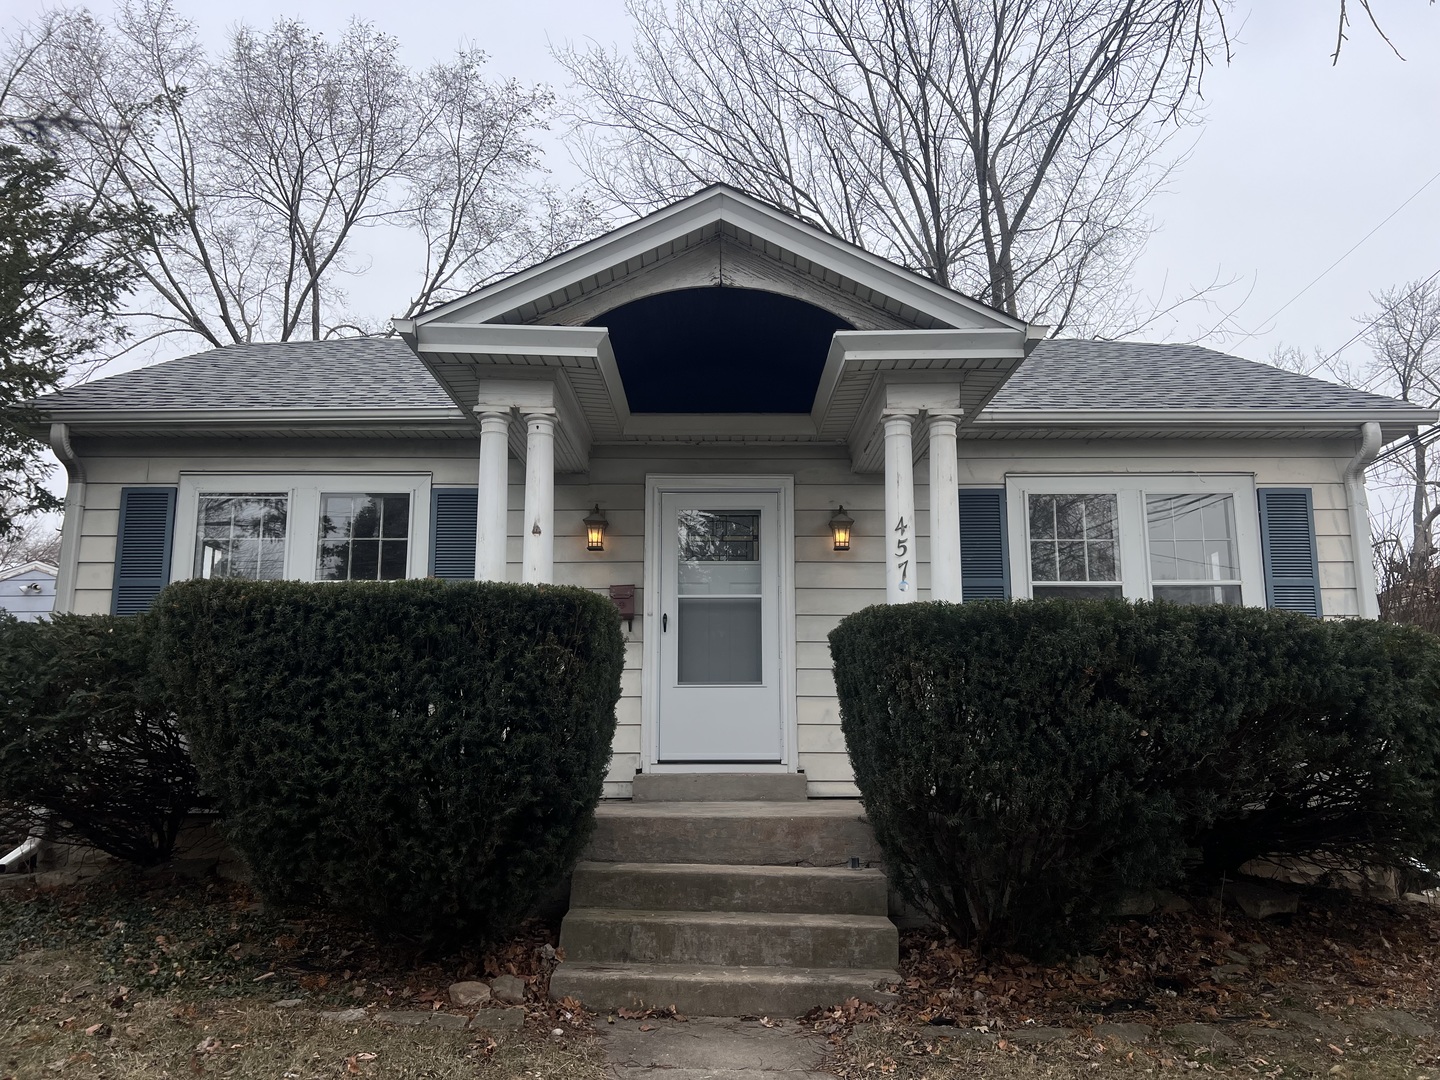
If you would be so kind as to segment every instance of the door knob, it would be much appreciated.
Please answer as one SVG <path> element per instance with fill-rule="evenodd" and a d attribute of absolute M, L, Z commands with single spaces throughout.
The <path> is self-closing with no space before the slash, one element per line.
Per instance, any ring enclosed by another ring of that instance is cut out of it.
<path fill-rule="evenodd" d="M 662 613 L 662 633 L 668 632 L 668 614 Z"/>

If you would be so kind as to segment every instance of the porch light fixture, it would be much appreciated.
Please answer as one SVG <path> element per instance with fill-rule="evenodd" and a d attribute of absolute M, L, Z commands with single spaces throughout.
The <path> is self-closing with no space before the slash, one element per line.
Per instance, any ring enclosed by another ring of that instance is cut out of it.
<path fill-rule="evenodd" d="M 608 525 L 608 521 L 605 515 L 600 509 L 597 503 L 591 513 L 584 518 L 584 523 L 586 528 L 587 546 L 587 551 L 603 551 L 605 531 Z"/>
<path fill-rule="evenodd" d="M 829 521 L 835 551 L 848 551 L 850 547 L 853 518 L 846 513 L 842 504 Z"/>

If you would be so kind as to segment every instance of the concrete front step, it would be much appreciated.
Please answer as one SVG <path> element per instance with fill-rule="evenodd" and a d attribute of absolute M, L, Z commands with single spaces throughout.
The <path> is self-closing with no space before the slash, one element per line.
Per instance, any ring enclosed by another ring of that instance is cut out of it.
<path fill-rule="evenodd" d="M 596 812 L 596 830 L 583 858 L 590 861 L 772 865 L 843 866 L 856 856 L 863 866 L 879 864 L 880 854 L 859 800 L 811 800 L 807 802 L 602 802 Z"/>
<path fill-rule="evenodd" d="M 634 775 L 632 797 L 635 802 L 678 801 L 731 802 L 735 801 L 804 802 L 807 798 L 807 780 L 803 773 L 645 773 Z"/>
<path fill-rule="evenodd" d="M 818 1006 L 834 1005 L 852 997 L 881 1004 L 894 1000 L 895 995 L 884 987 L 898 979 L 894 969 L 816 969 L 764 966 L 693 966 L 681 964 L 610 964 L 567 962 L 558 965 L 550 979 L 551 996 L 556 1000 L 571 996 L 593 1010 L 674 1006 L 677 1011 L 688 1016 L 745 1016 L 798 1017 Z"/>
<path fill-rule="evenodd" d="M 670 963 L 723 966 L 890 969 L 898 967 L 898 930 L 885 916 L 787 913 L 662 911 L 612 908 L 572 908 L 562 922 L 560 943 L 568 960 L 583 963 Z"/>
<path fill-rule="evenodd" d="M 570 902 L 574 908 L 643 909 L 677 911 L 776 912 L 886 916 L 888 910 L 887 881 L 882 871 L 873 868 L 852 870 L 847 867 L 757 866 L 729 866 L 689 863 L 612 863 L 584 862 L 578 865 L 572 879 Z"/>

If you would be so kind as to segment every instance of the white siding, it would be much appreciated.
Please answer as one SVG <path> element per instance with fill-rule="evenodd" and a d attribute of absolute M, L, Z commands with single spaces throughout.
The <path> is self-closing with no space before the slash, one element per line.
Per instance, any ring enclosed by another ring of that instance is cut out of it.
<path fill-rule="evenodd" d="M 789 475 L 795 477 L 795 505 L 798 759 L 816 796 L 855 794 L 834 697 L 826 634 L 847 614 L 883 599 L 883 489 L 879 476 L 852 473 L 845 448 L 825 445 L 755 446 L 706 444 L 690 446 L 596 446 L 588 475 L 556 479 L 556 582 L 603 590 L 613 583 L 637 586 L 637 612 L 644 609 L 643 525 L 646 475 Z M 1359 612 L 1341 472 L 1355 447 L 1347 441 L 1206 440 L 962 442 L 959 475 L 961 484 L 1001 485 L 1010 473 L 1225 472 L 1252 474 L 1258 486 L 1304 486 L 1313 488 L 1324 614 L 1341 617 Z M 176 484 L 181 471 L 338 472 L 430 471 L 436 484 L 474 484 L 479 443 L 425 442 L 369 444 L 334 440 L 189 442 L 157 441 L 82 445 L 89 482 L 82 522 L 75 610 L 85 612 L 109 611 L 120 487 L 139 484 Z M 624 797 L 642 758 L 640 687 L 645 619 L 638 614 L 629 633 L 616 740 L 606 794 Z M 919 597 L 928 598 L 928 496 L 925 467 L 916 466 Z M 524 469 L 510 462 L 510 578 L 518 581 Z M 604 553 L 586 551 L 581 520 L 597 501 L 610 519 Z M 832 551 L 827 520 L 841 503 L 855 519 L 852 548 L 844 554 Z"/>
<path fill-rule="evenodd" d="M 55 576 L 42 570 L 31 570 L 24 573 L 0 580 L 0 610 L 7 611 L 21 621 L 36 621 L 52 613 L 55 601 Z M 38 586 L 38 590 L 26 591 L 30 586 Z"/>

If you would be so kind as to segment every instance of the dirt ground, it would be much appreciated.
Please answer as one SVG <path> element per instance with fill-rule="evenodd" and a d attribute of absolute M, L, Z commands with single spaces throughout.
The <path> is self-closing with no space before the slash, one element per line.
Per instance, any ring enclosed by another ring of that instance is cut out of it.
<path fill-rule="evenodd" d="M 216 879 L 123 874 L 61 889 L 0 886 L 0 1080 L 232 1077 L 236 1080 L 318 1080 L 333 1077 L 580 1079 L 639 1075 L 612 1056 L 621 1032 L 643 1035 L 673 1027 L 701 1028 L 671 1015 L 588 1015 L 571 1003 L 548 1002 L 548 974 L 560 961 L 553 926 L 531 925 L 498 948 L 433 956 L 400 938 L 384 943 L 351 924 L 320 918 L 284 918 L 260 906 L 244 886 Z M 1231 909 L 1150 915 L 1117 923 L 1093 954 L 1042 967 L 1018 957 L 981 956 L 941 935 L 912 933 L 904 937 L 898 1004 L 881 1011 L 855 1002 L 796 1018 L 749 1018 L 743 1024 L 796 1032 L 825 1053 L 818 1075 L 956 1080 L 1064 1080 L 1198 1072 L 1239 1077 L 1440 1080 L 1440 910 L 1313 891 L 1294 914 L 1259 922 Z M 516 976 L 524 986 L 524 1008 L 455 1008 L 445 992 L 452 981 Z M 710 1073 L 661 1069 L 655 1076 L 691 1080 Z M 761 1063 L 757 1080 L 779 1080 L 781 1073 Z"/>
<path fill-rule="evenodd" d="M 1151 1037 L 1140 1043 L 1078 1032 L 1063 1040 L 1036 1045 L 1011 1040 L 981 1043 L 972 1036 L 947 1036 L 935 1030 L 881 1020 L 856 1026 L 837 1050 L 829 1069 L 842 1078 L 891 1077 L 900 1080 L 1120 1080 L 1152 1075 L 1179 1076 L 1194 1073 L 1229 1077 L 1304 1078 L 1334 1077 L 1343 1080 L 1440 1080 L 1440 1056 L 1433 1040 L 1419 1040 L 1375 1032 L 1341 1038 L 1342 1045 L 1277 1028 L 1242 1031 L 1229 1024 L 1221 1029 L 1234 1046 L 1210 1047 Z"/>
<path fill-rule="evenodd" d="M 393 1027 L 372 1022 L 344 1023 L 322 1019 L 313 1010 L 277 1010 L 271 1001 L 259 998 L 191 1001 L 133 993 L 117 1004 L 116 986 L 90 957 L 73 950 L 38 950 L 0 966 L 0 1076 L 23 1080 L 57 1077 L 162 1080 L 210 1076 L 249 1080 L 312 1080 L 364 1076 L 441 1080 L 480 1076 L 590 1080 L 604 1075 L 602 1054 L 594 1039 L 584 1032 L 558 1038 L 532 1028 L 498 1034 Z"/>

